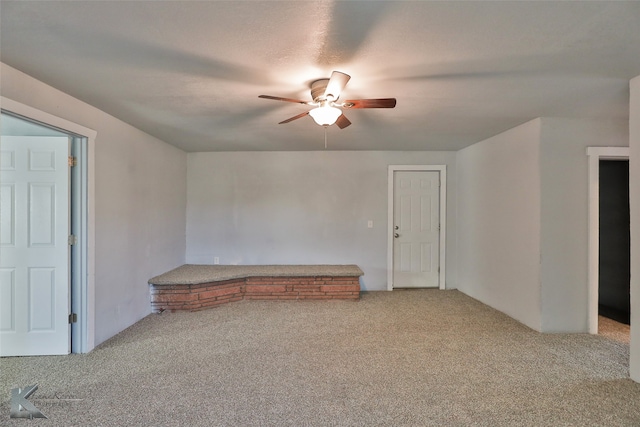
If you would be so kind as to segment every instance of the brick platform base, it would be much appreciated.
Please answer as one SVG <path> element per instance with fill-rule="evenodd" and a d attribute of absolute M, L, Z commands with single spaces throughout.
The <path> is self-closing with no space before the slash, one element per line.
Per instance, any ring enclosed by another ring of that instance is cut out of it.
<path fill-rule="evenodd" d="M 327 299 L 358 300 L 360 293 L 359 277 L 349 276 L 305 276 L 303 277 L 252 277 L 195 284 L 151 285 L 151 299 L 152 311 L 156 313 L 164 311 L 194 311 L 214 307 L 219 305 L 244 299 L 259 300 L 282 300 Z"/>

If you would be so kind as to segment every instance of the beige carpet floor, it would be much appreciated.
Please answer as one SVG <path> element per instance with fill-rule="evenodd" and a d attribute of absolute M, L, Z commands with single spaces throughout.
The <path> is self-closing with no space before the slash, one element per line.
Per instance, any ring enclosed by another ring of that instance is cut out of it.
<path fill-rule="evenodd" d="M 85 356 L 0 358 L 0 389 L 4 397 L 0 404 L 0 425 L 13 426 L 640 426 L 640 385 L 628 379 L 629 344 L 599 335 L 575 334 L 540 334 L 457 291 L 422 290 L 364 293 L 360 302 L 297 301 L 244 301 L 202 312 L 150 315 Z M 49 419 L 21 420 L 9 419 L 9 388 L 39 383 L 39 389 L 30 399 Z"/>
<path fill-rule="evenodd" d="M 598 321 L 598 334 L 604 337 L 623 343 L 630 344 L 630 326 L 626 324 L 621 323 L 609 318 L 603 316 L 599 316 Z"/>

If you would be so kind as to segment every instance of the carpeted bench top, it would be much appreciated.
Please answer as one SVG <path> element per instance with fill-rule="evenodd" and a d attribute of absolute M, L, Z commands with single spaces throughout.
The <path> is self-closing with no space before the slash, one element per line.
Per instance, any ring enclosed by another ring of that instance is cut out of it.
<path fill-rule="evenodd" d="M 361 276 L 365 273 L 356 265 L 200 265 L 186 264 L 175 269 L 150 279 L 148 283 L 154 285 L 191 285 L 249 277 L 308 277 L 323 276 L 330 277 Z"/>

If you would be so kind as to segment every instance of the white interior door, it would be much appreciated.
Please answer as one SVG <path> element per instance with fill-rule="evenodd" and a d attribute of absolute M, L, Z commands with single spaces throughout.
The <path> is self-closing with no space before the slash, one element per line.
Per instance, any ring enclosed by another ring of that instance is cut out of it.
<path fill-rule="evenodd" d="M 69 170 L 68 161 L 70 142 L 68 137 L 2 137 L 0 146 L 0 356 L 69 354 L 70 350 L 70 326 L 68 321 L 70 292 L 69 271 Z"/>
<path fill-rule="evenodd" d="M 440 221 L 439 178 L 439 171 L 395 171 L 393 178 L 394 191 L 393 210 L 393 288 L 422 288 L 439 286 Z"/>

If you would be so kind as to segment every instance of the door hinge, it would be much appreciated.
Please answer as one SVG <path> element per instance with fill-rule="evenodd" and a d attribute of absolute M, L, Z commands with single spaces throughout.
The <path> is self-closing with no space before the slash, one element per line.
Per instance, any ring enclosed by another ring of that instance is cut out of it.
<path fill-rule="evenodd" d="M 69 156 L 68 159 L 68 163 L 69 167 L 73 167 L 77 165 L 77 158 L 73 156 Z"/>
<path fill-rule="evenodd" d="M 73 313 L 69 314 L 69 324 L 77 323 L 77 315 L 76 313 Z"/>
<path fill-rule="evenodd" d="M 68 240 L 68 244 L 71 245 L 76 245 L 77 243 L 77 236 L 73 235 L 69 235 Z"/>

